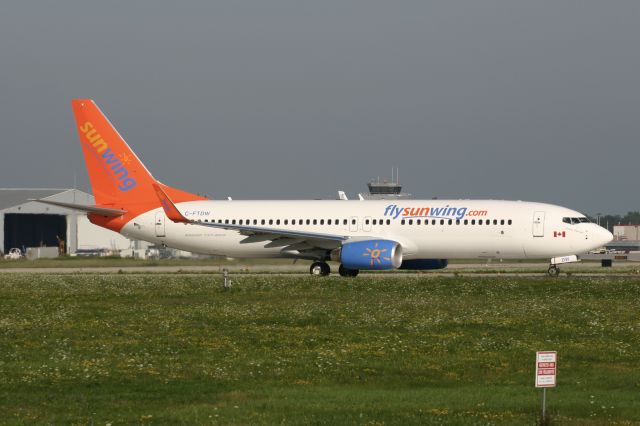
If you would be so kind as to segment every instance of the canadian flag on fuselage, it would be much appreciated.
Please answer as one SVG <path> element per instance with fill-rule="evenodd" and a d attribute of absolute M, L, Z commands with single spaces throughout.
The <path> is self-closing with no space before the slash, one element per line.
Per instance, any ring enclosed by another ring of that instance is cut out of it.
<path fill-rule="evenodd" d="M 117 232 L 130 220 L 143 213 L 161 206 L 153 185 L 159 185 L 174 202 L 205 200 L 206 198 L 164 185 L 156 181 L 152 175 L 93 101 L 89 99 L 73 99 L 72 106 L 94 197 L 97 206 L 126 210 L 127 213 L 119 217 L 106 217 L 89 213 L 89 219 L 95 224 L 109 228 Z"/>

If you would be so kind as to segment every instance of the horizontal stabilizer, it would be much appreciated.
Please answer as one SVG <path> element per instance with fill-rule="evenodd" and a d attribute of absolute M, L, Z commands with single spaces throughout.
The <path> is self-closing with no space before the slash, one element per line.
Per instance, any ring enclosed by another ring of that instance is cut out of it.
<path fill-rule="evenodd" d="M 104 216 L 115 217 L 121 216 L 127 213 L 127 211 L 119 209 L 96 206 L 85 205 L 61 202 L 42 199 L 30 199 L 27 201 L 33 201 L 60 207 L 83 211 L 88 213 L 92 213 Z"/>

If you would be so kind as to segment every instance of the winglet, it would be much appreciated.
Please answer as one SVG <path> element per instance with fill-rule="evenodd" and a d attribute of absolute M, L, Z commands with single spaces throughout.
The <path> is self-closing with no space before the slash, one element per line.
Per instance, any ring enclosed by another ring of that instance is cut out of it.
<path fill-rule="evenodd" d="M 175 205 L 168 196 L 156 181 L 152 185 L 163 209 L 168 218 L 174 222 L 179 223 L 189 223 L 192 222 L 182 215 Z"/>

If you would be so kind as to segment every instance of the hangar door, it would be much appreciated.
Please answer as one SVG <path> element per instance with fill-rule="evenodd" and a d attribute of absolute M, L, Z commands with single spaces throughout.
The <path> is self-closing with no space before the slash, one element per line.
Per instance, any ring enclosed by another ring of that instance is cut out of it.
<path fill-rule="evenodd" d="M 65 240 L 67 235 L 67 227 L 66 216 L 62 215 L 40 214 L 9 214 L 5 214 L 4 229 L 4 246 L 6 252 L 15 247 L 22 249 L 23 247 L 58 246 L 57 236 Z"/>

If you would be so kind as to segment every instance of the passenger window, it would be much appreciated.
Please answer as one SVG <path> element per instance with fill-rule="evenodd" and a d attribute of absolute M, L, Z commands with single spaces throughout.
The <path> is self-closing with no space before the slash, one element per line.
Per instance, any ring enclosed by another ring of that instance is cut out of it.
<path fill-rule="evenodd" d="M 269 219 L 269 225 L 272 225 L 273 223 L 273 219 Z"/>
<path fill-rule="evenodd" d="M 373 225 L 376 225 L 377 223 L 377 219 L 373 219 L 372 222 Z"/>
<path fill-rule="evenodd" d="M 348 223 L 347 219 L 343 219 L 343 225 L 347 225 Z"/>
<path fill-rule="evenodd" d="M 436 221 L 434 218 L 432 221 L 432 225 L 436 225 Z"/>
<path fill-rule="evenodd" d="M 440 221 L 440 225 L 444 225 L 445 222 L 444 219 L 441 219 Z"/>
<path fill-rule="evenodd" d="M 324 225 L 324 219 L 321 219 L 320 221 L 320 225 Z"/>
<path fill-rule="evenodd" d="M 478 219 L 478 224 L 481 225 L 483 224 L 483 220 L 481 218 L 479 221 Z"/>
<path fill-rule="evenodd" d="M 500 219 L 500 224 L 503 225 L 504 225 L 505 221 L 502 219 L 501 221 Z"/>
<path fill-rule="evenodd" d="M 452 225 L 453 221 L 454 220 L 450 219 L 448 221 L 448 225 Z"/>
<path fill-rule="evenodd" d="M 387 225 L 390 225 L 391 222 L 390 219 L 387 219 L 386 222 Z"/>
<path fill-rule="evenodd" d="M 476 223 L 475 219 L 472 219 L 471 221 L 471 225 L 475 225 Z"/>
<path fill-rule="evenodd" d="M 456 225 L 460 225 L 460 221 L 458 218 L 456 221 Z"/>
<path fill-rule="evenodd" d="M 292 223 L 291 221 L 292 225 L 296 225 L 296 220 L 294 219 L 292 219 Z"/>
<path fill-rule="evenodd" d="M 227 219 L 225 219 L 225 224 L 229 224 L 229 220 Z"/>
<path fill-rule="evenodd" d="M 356 225 L 356 219 L 352 219 L 352 225 Z"/>
<path fill-rule="evenodd" d="M 288 225 L 288 219 L 285 219 L 284 221 L 284 225 Z"/>
<path fill-rule="evenodd" d="M 413 220 L 411 219 L 409 219 L 408 224 L 411 225 L 413 224 Z"/>
<path fill-rule="evenodd" d="M 306 223 L 308 225 L 311 223 L 309 218 L 308 220 L 307 218 Z"/>
<path fill-rule="evenodd" d="M 253 222 L 254 225 L 257 225 L 257 219 L 254 219 Z"/>
<path fill-rule="evenodd" d="M 327 224 L 330 225 L 332 224 L 332 220 L 330 219 L 328 219 Z"/>
<path fill-rule="evenodd" d="M 232 221 L 232 224 L 236 225 L 234 224 L 236 224 L 236 220 L 234 218 Z"/>
<path fill-rule="evenodd" d="M 402 219 L 401 221 L 401 225 L 405 225 L 405 219 Z"/>
<path fill-rule="evenodd" d="M 512 221 L 510 218 L 508 221 L 508 225 L 512 225 Z"/>
<path fill-rule="evenodd" d="M 369 219 L 366 219 L 365 222 L 366 225 L 369 225 L 370 222 Z"/>
<path fill-rule="evenodd" d="M 243 225 L 243 221 L 241 218 L 239 221 L 240 226 L 241 225 Z"/>
<path fill-rule="evenodd" d="M 421 223 L 421 219 L 417 219 L 416 222 L 417 225 L 420 225 Z"/>
<path fill-rule="evenodd" d="M 265 225 L 265 219 L 262 219 L 261 222 L 262 225 Z"/>
<path fill-rule="evenodd" d="M 466 218 L 464 221 L 464 225 L 468 225 L 468 221 L 469 222 Z"/>

